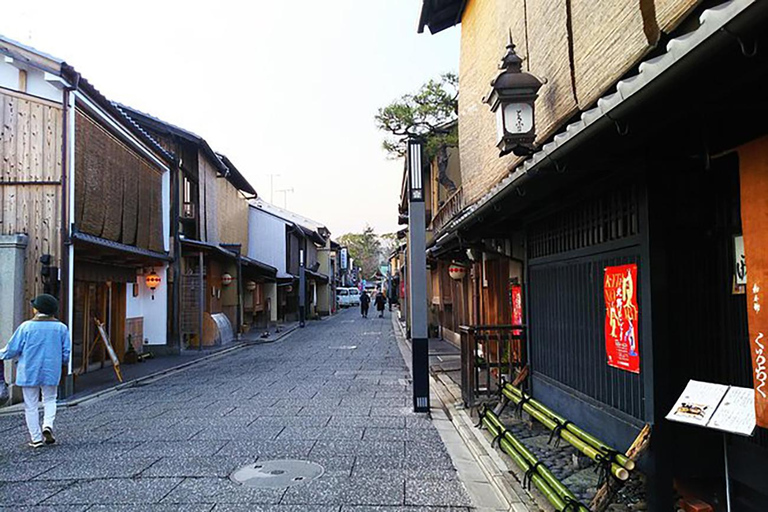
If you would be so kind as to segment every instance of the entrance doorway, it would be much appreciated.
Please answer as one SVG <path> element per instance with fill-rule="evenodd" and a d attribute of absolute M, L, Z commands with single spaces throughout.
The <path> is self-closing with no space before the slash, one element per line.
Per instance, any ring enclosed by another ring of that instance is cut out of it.
<path fill-rule="evenodd" d="M 101 368 L 111 363 L 103 343 L 97 340 L 98 332 L 95 320 L 102 321 L 119 360 L 123 361 L 126 348 L 125 339 L 126 289 L 124 283 L 83 281 L 76 280 L 74 288 L 74 323 L 72 333 L 73 348 L 72 353 L 73 372 L 78 375 Z"/>

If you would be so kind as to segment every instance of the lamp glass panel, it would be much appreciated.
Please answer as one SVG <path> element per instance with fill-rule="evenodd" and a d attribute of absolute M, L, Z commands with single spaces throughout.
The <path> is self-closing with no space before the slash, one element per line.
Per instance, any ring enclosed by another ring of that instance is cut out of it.
<path fill-rule="evenodd" d="M 522 134 L 531 132 L 533 128 L 533 110 L 531 105 L 526 103 L 511 103 L 504 106 L 504 125 L 507 133 L 514 134 Z"/>
<path fill-rule="evenodd" d="M 505 137 L 504 124 L 504 109 L 499 107 L 496 111 L 496 116 L 497 138 L 497 143 L 501 141 Z"/>

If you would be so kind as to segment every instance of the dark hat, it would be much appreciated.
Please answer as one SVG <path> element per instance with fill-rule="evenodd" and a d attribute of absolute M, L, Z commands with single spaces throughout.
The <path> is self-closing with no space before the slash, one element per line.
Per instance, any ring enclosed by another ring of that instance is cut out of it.
<path fill-rule="evenodd" d="M 32 306 L 39 312 L 45 315 L 51 316 L 56 314 L 58 310 L 59 306 L 58 300 L 51 295 L 47 294 L 41 294 L 31 301 Z"/>

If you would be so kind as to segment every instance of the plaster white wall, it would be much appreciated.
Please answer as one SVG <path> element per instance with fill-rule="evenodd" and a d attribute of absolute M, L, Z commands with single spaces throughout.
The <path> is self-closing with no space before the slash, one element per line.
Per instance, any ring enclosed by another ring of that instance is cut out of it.
<path fill-rule="evenodd" d="M 19 73 L 20 69 L 24 69 L 27 73 L 27 88 L 25 92 L 28 94 L 47 99 L 56 102 L 61 103 L 63 99 L 62 91 L 55 87 L 45 80 L 45 73 L 37 69 L 26 66 L 17 62 L 10 63 L 5 61 L 5 57 L 0 54 L 0 87 L 6 88 L 15 91 L 19 91 Z"/>
<path fill-rule="evenodd" d="M 253 207 L 249 207 L 249 236 L 248 257 L 262 262 L 277 268 L 279 273 L 286 273 L 286 221 Z"/>
<path fill-rule="evenodd" d="M 144 276 L 137 276 L 139 292 L 137 297 L 133 297 L 133 284 L 128 284 L 126 292 L 126 318 L 143 317 L 144 339 L 147 345 L 164 345 L 167 341 L 167 311 L 168 301 L 167 266 L 161 267 L 154 267 L 155 272 L 161 276 L 161 282 L 154 292 L 154 301 L 152 297 L 152 292 L 146 285 Z"/>

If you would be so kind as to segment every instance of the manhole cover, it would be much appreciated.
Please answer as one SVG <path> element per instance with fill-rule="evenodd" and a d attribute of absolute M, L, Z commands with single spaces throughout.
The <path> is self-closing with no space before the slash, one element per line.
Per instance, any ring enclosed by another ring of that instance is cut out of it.
<path fill-rule="evenodd" d="M 234 471 L 230 476 L 230 480 L 248 487 L 257 488 L 283 488 L 303 483 L 317 478 L 323 474 L 324 468 L 318 464 L 312 462 L 299 460 L 273 460 L 249 464 Z"/>

